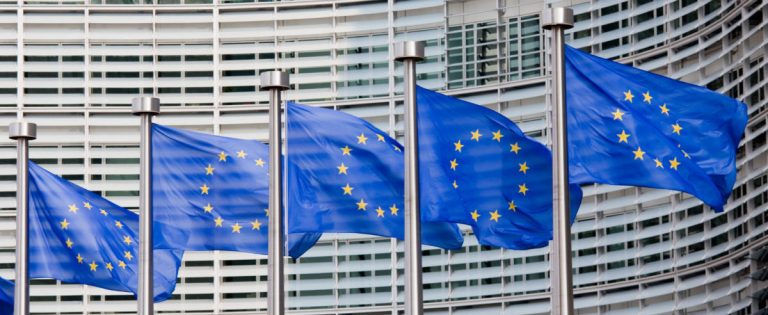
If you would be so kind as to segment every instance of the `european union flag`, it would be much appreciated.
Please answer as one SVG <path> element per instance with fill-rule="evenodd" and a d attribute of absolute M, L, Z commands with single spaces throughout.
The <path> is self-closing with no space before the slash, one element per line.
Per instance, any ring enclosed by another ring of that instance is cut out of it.
<path fill-rule="evenodd" d="M 29 278 L 52 278 L 64 282 L 85 284 L 112 290 L 138 293 L 138 215 L 114 204 L 94 193 L 69 182 L 30 161 L 29 166 Z M 161 301 L 170 298 L 176 285 L 177 274 L 183 251 L 155 250 L 154 255 L 154 301 Z"/>
<path fill-rule="evenodd" d="M 367 234 L 404 239 L 404 158 L 401 145 L 368 122 L 348 114 L 333 110 L 311 107 L 289 102 L 287 106 L 287 182 L 288 230 L 294 232 L 341 232 Z M 456 225 L 442 222 L 422 222 L 422 243 L 448 249 L 461 248 L 463 239 Z"/>
<path fill-rule="evenodd" d="M 267 223 L 269 214 L 268 203 L 268 147 L 263 143 L 253 140 L 245 140 L 181 130 L 155 124 L 152 128 L 153 164 L 152 169 L 155 230 L 155 248 L 194 250 L 225 250 L 267 254 L 268 227 Z M 288 236 L 288 254 L 296 259 L 314 245 L 320 234 L 297 234 Z"/>
<path fill-rule="evenodd" d="M 736 178 L 736 151 L 747 122 L 747 109 L 745 104 L 705 88 L 678 81 L 591 55 L 571 47 L 566 47 L 566 77 L 569 142 L 570 175 L 572 183 L 599 183 L 638 186 L 676 190 L 690 193 L 718 211 L 723 209 Z"/>
<path fill-rule="evenodd" d="M 14 306 L 14 283 L 0 277 L 0 315 L 12 315 Z"/>
<path fill-rule="evenodd" d="M 511 120 L 490 109 L 422 88 L 417 86 L 418 116 L 422 205 L 428 220 L 463 223 L 472 226 L 475 234 L 481 244 L 514 249 L 527 249 L 545 246 L 552 237 L 552 160 L 550 151 L 542 144 L 527 137 Z M 570 185 L 573 218 L 582 198 L 581 189 L 576 185 Z"/>

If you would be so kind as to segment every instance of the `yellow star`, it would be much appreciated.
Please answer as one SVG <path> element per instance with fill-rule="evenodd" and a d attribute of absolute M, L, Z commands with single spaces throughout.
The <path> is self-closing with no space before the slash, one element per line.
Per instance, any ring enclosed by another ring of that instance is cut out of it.
<path fill-rule="evenodd" d="M 223 227 L 223 221 L 224 221 L 221 217 L 217 217 L 214 221 L 215 221 L 215 226 L 218 227 Z"/>
<path fill-rule="evenodd" d="M 377 217 L 384 217 L 384 212 L 385 212 L 381 207 L 377 207 L 376 211 L 377 213 Z"/>
<path fill-rule="evenodd" d="M 131 245 L 132 243 L 132 239 L 128 236 L 124 236 L 123 241 L 126 245 Z"/>
<path fill-rule="evenodd" d="M 527 184 L 522 184 L 517 186 L 520 188 L 518 192 L 524 195 L 526 195 L 527 191 L 529 190 L 526 185 Z"/>
<path fill-rule="evenodd" d="M 456 168 L 458 165 L 458 163 L 456 159 L 454 159 L 450 161 L 450 167 L 452 170 L 456 170 Z"/>
<path fill-rule="evenodd" d="M 259 159 L 255 160 L 256 165 L 260 167 L 264 167 L 265 163 L 260 157 Z"/>
<path fill-rule="evenodd" d="M 669 162 L 670 164 L 670 168 L 677 170 L 679 165 L 682 164 L 678 161 L 677 161 L 676 157 L 672 159 L 674 160 L 670 160 Z"/>
<path fill-rule="evenodd" d="M 121 259 L 118 264 L 119 267 L 125 270 L 127 266 Z"/>
<path fill-rule="evenodd" d="M 617 142 L 622 143 L 620 142 L 628 143 L 628 139 L 630 136 L 630 134 L 628 134 L 623 130 L 622 129 L 622 133 L 616 135 L 619 137 L 619 141 Z"/>
<path fill-rule="evenodd" d="M 358 210 L 362 210 L 364 211 L 368 209 L 366 209 L 368 204 L 362 199 L 357 203 L 356 203 L 358 207 Z"/>
<path fill-rule="evenodd" d="M 72 248 L 74 243 L 73 242 L 70 238 L 67 238 L 66 242 L 66 246 L 71 249 Z"/>
<path fill-rule="evenodd" d="M 452 186 L 455 190 L 456 189 L 459 187 L 455 179 L 452 184 Z"/>
<path fill-rule="evenodd" d="M 245 151 L 241 150 L 237 152 L 237 156 L 238 158 L 242 158 L 244 159 L 247 155 L 247 153 Z"/>
<path fill-rule="evenodd" d="M 340 166 L 337 166 L 338 172 L 338 174 L 343 174 L 347 175 L 347 173 L 348 167 L 343 164 L 342 162 Z"/>
<path fill-rule="evenodd" d="M 497 142 L 501 142 L 500 141 L 503 136 L 503 135 L 499 129 L 498 131 L 494 132 L 492 132 L 493 136 L 492 140 L 496 140 Z"/>
<path fill-rule="evenodd" d="M 114 269 L 111 263 L 106 263 L 106 265 L 105 265 L 108 270 L 111 271 Z"/>
<path fill-rule="evenodd" d="M 632 102 L 634 96 L 631 92 L 631 90 L 627 90 L 629 91 L 624 92 L 624 100 L 627 101 Z"/>
<path fill-rule="evenodd" d="M 527 166 L 527 162 L 523 162 L 525 163 L 519 164 L 519 171 L 525 173 L 523 174 L 527 174 L 527 170 L 530 168 Z"/>
<path fill-rule="evenodd" d="M 77 257 L 76 257 L 79 264 L 82 264 L 84 260 L 84 258 L 78 253 Z"/>
<path fill-rule="evenodd" d="M 67 220 L 66 217 L 64 220 L 60 222 L 60 225 L 62 229 L 66 230 L 70 224 Z"/>
<path fill-rule="evenodd" d="M 689 159 L 691 158 L 689 154 L 684 150 L 681 149 L 682 154 L 683 152 L 684 157 Z"/>
<path fill-rule="evenodd" d="M 350 153 L 352 149 L 350 148 L 348 147 L 350 146 L 346 146 L 342 148 L 341 147 L 342 153 L 342 155 L 351 155 Z"/>
<path fill-rule="evenodd" d="M 498 210 L 493 211 L 495 212 L 489 212 L 489 213 L 491 216 L 490 220 L 497 222 L 501 216 L 498 212 Z"/>
<path fill-rule="evenodd" d="M 474 140 L 479 142 L 479 140 L 482 135 L 482 133 L 481 135 L 478 128 L 476 131 L 472 131 L 471 134 L 471 140 Z"/>
<path fill-rule="evenodd" d="M 357 135 L 358 143 L 359 144 L 367 144 L 367 142 L 368 138 L 363 134 L 365 133 L 361 133 L 358 137 Z"/>
<path fill-rule="evenodd" d="M 679 135 L 681 134 L 680 132 L 683 128 L 677 123 L 676 123 L 672 125 L 673 131 L 673 133 L 675 133 Z"/>
<path fill-rule="evenodd" d="M 658 107 L 660 108 L 662 114 L 667 115 L 665 116 L 669 116 L 669 110 L 666 105 L 667 104 L 664 104 Z"/>
<path fill-rule="evenodd" d="M 88 209 L 89 210 L 93 209 L 92 208 L 92 205 L 88 202 L 83 202 L 84 207 Z"/>
<path fill-rule="evenodd" d="M 123 225 L 120 221 L 115 221 L 115 226 L 121 229 L 122 229 Z"/>
<path fill-rule="evenodd" d="M 341 187 L 343 191 L 343 195 L 351 195 L 351 193 L 354 188 L 352 187 L 347 183 L 346 186 Z"/>
<path fill-rule="evenodd" d="M 214 170 L 215 170 L 212 166 L 211 164 L 207 164 L 209 165 L 205 168 L 206 172 L 206 175 L 213 175 Z"/>
<path fill-rule="evenodd" d="M 99 265 L 94 262 L 96 261 L 92 261 L 92 262 L 93 263 L 89 264 L 91 272 L 92 271 L 96 271 L 98 266 Z"/>
<path fill-rule="evenodd" d="M 612 112 L 613 118 L 613 120 L 623 120 L 623 115 L 626 113 L 617 108 L 615 112 Z"/>
<path fill-rule="evenodd" d="M 521 147 L 519 146 L 517 142 L 513 144 L 510 144 L 510 152 L 514 152 L 516 155 L 520 151 Z"/>
<path fill-rule="evenodd" d="M 103 210 L 105 209 L 100 209 L 100 214 L 104 215 L 102 216 L 106 216 L 108 215 L 107 211 Z"/>
<path fill-rule="evenodd" d="M 262 224 L 258 219 L 254 220 L 255 221 L 250 222 L 252 227 L 252 230 L 260 230 L 260 228 Z"/>
<path fill-rule="evenodd" d="M 269 209 L 264 209 L 265 213 L 266 216 L 269 217 Z"/>
<path fill-rule="evenodd" d="M 454 145 L 455 151 L 462 152 L 462 149 L 464 146 L 459 139 L 457 142 L 453 143 Z"/>
<path fill-rule="evenodd" d="M 130 251 L 124 251 L 124 258 L 125 258 L 130 261 L 131 261 L 133 257 Z"/>
<path fill-rule="evenodd" d="M 375 135 L 377 136 L 377 141 L 384 142 L 385 142 L 385 137 L 383 135 L 379 134 Z"/>
<path fill-rule="evenodd" d="M 209 193 L 209 188 L 206 183 L 205 185 L 204 183 L 204 185 L 200 187 L 201 191 L 201 194 L 206 195 Z"/>
<path fill-rule="evenodd" d="M 228 155 L 224 152 L 223 151 L 218 154 L 219 160 L 220 161 L 226 162 L 227 161 L 227 157 Z"/>
<path fill-rule="evenodd" d="M 240 231 L 242 227 L 243 226 L 239 225 L 240 224 L 236 222 L 233 226 L 232 224 L 232 233 L 240 233 Z"/>
<path fill-rule="evenodd" d="M 399 209 L 397 208 L 395 204 L 394 204 L 390 207 L 389 208 L 391 215 L 397 216 L 398 214 Z"/>
<path fill-rule="evenodd" d="M 471 216 L 474 221 L 477 222 L 479 217 L 481 216 L 478 212 L 477 210 L 473 210 L 475 211 L 471 212 Z"/>
<path fill-rule="evenodd" d="M 68 206 L 69 210 L 69 212 L 75 213 L 79 210 L 77 206 L 74 204 L 72 204 Z"/>
<path fill-rule="evenodd" d="M 211 213 L 214 208 L 209 202 L 207 205 L 203 207 L 204 212 L 207 213 Z"/>
<path fill-rule="evenodd" d="M 508 206 L 508 210 L 513 210 L 511 211 L 515 212 L 517 208 L 517 205 L 513 202 L 515 201 L 509 201 Z"/>
<path fill-rule="evenodd" d="M 654 158 L 655 166 L 658 168 L 662 168 L 663 170 L 664 166 L 663 168 L 663 163 L 659 160 L 656 158 L 655 160 Z"/>
<path fill-rule="evenodd" d="M 401 150 L 397 145 L 393 145 L 393 149 L 398 152 L 401 152 Z"/>
<path fill-rule="evenodd" d="M 631 151 L 634 153 L 634 157 L 635 161 L 637 159 L 643 160 L 645 152 L 639 147 L 638 148 L 636 151 Z"/>
<path fill-rule="evenodd" d="M 649 91 L 646 92 L 642 94 L 644 99 L 643 101 L 649 104 L 651 103 L 652 98 Z"/>

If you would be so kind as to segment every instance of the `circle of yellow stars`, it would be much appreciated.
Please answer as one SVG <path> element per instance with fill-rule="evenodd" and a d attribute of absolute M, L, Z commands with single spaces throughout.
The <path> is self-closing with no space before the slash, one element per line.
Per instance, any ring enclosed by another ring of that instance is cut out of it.
<path fill-rule="evenodd" d="M 662 169 L 668 168 L 677 171 L 681 163 L 678 158 L 673 156 L 672 159 L 666 159 L 666 165 L 663 158 L 657 157 L 645 156 L 649 154 L 640 147 L 639 144 L 635 149 L 631 151 L 633 160 L 645 161 L 646 157 L 654 163 L 654 167 Z M 668 132 L 671 137 L 679 136 L 683 136 L 683 128 L 678 120 L 673 123 L 669 124 Z M 616 134 L 618 143 L 625 143 L 629 145 L 629 140 L 632 135 L 626 132 L 626 130 L 621 130 L 621 132 Z M 660 105 L 657 105 L 659 113 L 666 118 L 670 118 L 671 109 L 665 102 Z M 623 121 L 624 117 L 627 113 L 618 108 L 611 113 L 613 121 Z M 623 92 L 623 101 L 633 104 L 635 96 L 630 88 Z M 642 93 L 642 102 L 648 105 L 652 105 L 654 99 L 649 90 Z M 690 155 L 678 144 L 677 146 L 680 150 L 684 158 L 691 159 Z"/>
<path fill-rule="evenodd" d="M 457 174 L 460 168 L 459 158 L 464 151 L 466 146 L 470 145 L 474 142 L 479 143 L 485 135 L 480 129 L 476 129 L 469 132 L 470 139 L 465 143 L 460 139 L 453 143 L 453 151 L 457 157 L 452 159 L 448 162 L 449 174 Z M 505 136 L 501 129 L 494 131 L 490 130 L 490 141 L 494 141 L 500 144 Z M 502 215 L 497 208 L 492 211 L 486 211 L 489 220 L 498 223 Z M 509 154 L 519 155 L 522 148 L 518 141 L 509 144 Z M 526 183 L 518 184 L 517 195 L 521 198 L 525 197 L 529 190 Z M 477 222 L 484 216 L 485 212 L 475 209 L 470 212 L 470 216 L 473 221 Z M 530 169 L 526 161 L 522 161 L 522 163 L 518 163 L 518 172 L 525 176 Z M 516 212 L 518 207 L 514 200 L 507 200 L 507 211 Z M 453 179 L 451 185 L 453 189 L 459 190 L 461 186 L 457 179 Z"/>
<path fill-rule="evenodd" d="M 103 268 L 112 273 L 116 266 L 124 271 L 127 267 L 127 263 L 133 260 L 134 256 L 132 252 L 134 250 L 132 246 L 135 242 L 126 230 L 120 241 L 126 246 L 126 250 L 117 255 L 121 259 L 116 259 L 116 263 L 108 261 L 103 262 L 94 260 L 90 260 L 83 256 L 83 253 L 79 252 L 83 248 L 76 248 L 76 238 L 72 235 L 66 236 L 66 240 L 63 241 L 65 247 L 73 253 L 74 258 L 78 264 L 86 266 L 90 272 L 97 272 Z M 59 227 L 65 234 L 69 234 L 70 228 L 72 224 L 70 220 L 65 218 L 59 222 Z M 72 213 L 71 216 L 77 216 L 81 209 L 78 203 L 67 204 L 67 212 Z M 124 225 L 120 220 L 114 219 L 108 219 L 113 221 L 114 228 L 122 232 Z M 82 208 L 89 212 L 93 211 L 94 207 L 89 201 L 82 201 Z M 106 210 L 100 208 L 97 213 L 104 217 L 108 217 L 110 213 Z M 97 254 L 95 255 L 102 257 L 105 255 Z M 105 249 L 96 249 L 100 251 Z"/>
<path fill-rule="evenodd" d="M 246 151 L 241 149 L 235 152 L 234 156 L 232 156 L 226 152 L 222 151 L 216 155 L 216 162 L 207 164 L 204 168 L 206 178 L 215 176 L 218 165 L 215 164 L 223 165 L 233 159 L 240 159 L 247 160 L 249 155 Z M 218 215 L 214 215 L 215 206 L 208 202 L 202 207 L 203 214 L 211 214 L 214 228 L 225 228 L 225 219 Z M 242 230 L 245 226 L 236 221 L 234 224 L 227 224 L 232 234 L 241 234 Z M 260 231 L 263 224 L 258 218 L 243 224 L 250 225 L 250 229 L 253 230 Z M 205 183 L 203 183 L 199 188 L 200 195 L 203 196 L 209 195 L 212 188 Z M 266 168 L 266 162 L 262 158 L 259 157 L 253 160 L 255 167 Z M 267 216 L 269 216 L 269 209 L 264 209 Z"/>
<path fill-rule="evenodd" d="M 382 206 L 378 205 L 375 209 L 363 198 L 359 199 L 354 199 L 356 209 L 365 212 L 372 208 L 376 213 L 376 218 L 384 218 L 386 213 L 392 216 L 398 216 L 400 209 L 396 204 Z M 387 143 L 385 136 L 374 132 L 376 138 L 375 142 L 368 137 L 365 132 L 361 132 L 359 135 L 355 136 L 357 144 L 368 146 L 370 142 L 377 143 Z M 355 188 L 348 182 L 345 185 L 340 187 L 342 195 L 352 197 Z M 338 175 L 342 176 L 349 175 L 350 168 L 342 161 L 336 168 L 338 171 Z M 347 156 L 352 157 L 354 150 L 347 145 L 339 148 L 342 159 Z M 392 144 L 393 151 L 402 152 L 399 146 Z"/>

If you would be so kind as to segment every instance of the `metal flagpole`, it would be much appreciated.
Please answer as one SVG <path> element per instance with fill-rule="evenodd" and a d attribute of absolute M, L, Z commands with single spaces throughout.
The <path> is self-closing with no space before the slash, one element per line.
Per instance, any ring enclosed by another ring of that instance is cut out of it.
<path fill-rule="evenodd" d="M 552 39 L 551 45 L 553 106 L 551 114 L 553 142 L 552 146 L 554 154 L 553 169 L 553 203 L 555 212 L 553 216 L 553 240 L 551 250 L 551 302 L 553 315 L 574 315 L 573 305 L 570 218 L 567 131 L 565 83 L 564 44 L 564 30 L 573 26 L 573 12 L 571 8 L 549 8 L 542 12 L 542 28 L 551 31 Z"/>
<path fill-rule="evenodd" d="M 16 245 L 15 284 L 14 315 L 25 315 L 29 314 L 29 285 L 28 264 L 29 260 L 28 253 L 29 249 L 28 236 L 28 204 L 29 200 L 28 163 L 28 149 L 29 141 L 36 139 L 36 124 L 22 121 L 9 124 L 9 138 L 17 141 L 17 186 Z"/>
<path fill-rule="evenodd" d="M 140 127 L 140 189 L 139 216 L 140 220 L 139 233 L 139 277 L 138 300 L 138 315 L 154 315 L 153 273 L 154 269 L 153 260 L 153 236 L 152 185 L 151 174 L 152 166 L 151 155 L 152 151 L 151 142 L 151 133 L 152 117 L 160 113 L 160 102 L 158 98 L 147 96 L 137 97 L 132 100 L 132 113 L 141 117 Z"/>
<path fill-rule="evenodd" d="M 282 153 L 281 112 L 281 91 L 289 89 L 289 73 L 280 71 L 269 71 L 261 74 L 261 90 L 269 90 L 269 184 L 268 259 L 268 315 L 284 315 L 284 291 L 285 287 L 284 280 L 284 267 L 285 239 L 283 219 L 283 188 L 281 151 Z"/>
<path fill-rule="evenodd" d="M 420 208 L 419 189 L 418 141 L 416 91 L 416 63 L 424 58 L 424 42 L 407 41 L 395 43 L 394 56 L 395 60 L 403 61 L 404 75 L 404 84 L 405 156 L 405 286 L 405 315 L 421 315 L 423 312 L 421 248 Z"/>

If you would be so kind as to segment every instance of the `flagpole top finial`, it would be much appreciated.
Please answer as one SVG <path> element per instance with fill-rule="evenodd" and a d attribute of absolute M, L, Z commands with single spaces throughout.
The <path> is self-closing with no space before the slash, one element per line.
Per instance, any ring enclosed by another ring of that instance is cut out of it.
<path fill-rule="evenodd" d="M 160 113 L 160 103 L 159 98 L 154 97 L 150 96 L 143 96 L 139 97 L 132 98 L 132 113 L 135 115 L 148 114 L 155 115 Z"/>
<path fill-rule="evenodd" d="M 9 138 L 14 140 L 19 139 L 29 139 L 31 140 L 36 139 L 37 132 L 37 128 L 36 124 L 24 121 L 20 121 L 18 122 L 14 122 L 9 125 Z"/>
<path fill-rule="evenodd" d="M 422 60 L 425 56 L 425 43 L 422 41 L 404 41 L 395 43 L 394 48 L 394 59 L 398 61 L 402 61 L 408 59 Z"/>
<path fill-rule="evenodd" d="M 268 71 L 260 74 L 260 90 L 269 90 L 273 89 L 282 90 L 286 90 L 290 88 L 289 77 L 289 73 L 282 71 Z"/>
<path fill-rule="evenodd" d="M 554 8 L 549 8 L 544 10 L 541 15 L 542 19 L 542 27 L 545 29 L 551 29 L 558 26 L 567 29 L 573 27 L 574 21 L 573 11 L 571 8 L 563 7 L 556 7 Z"/>

